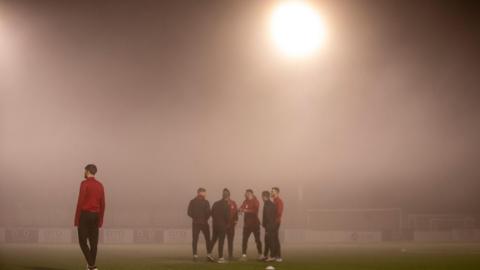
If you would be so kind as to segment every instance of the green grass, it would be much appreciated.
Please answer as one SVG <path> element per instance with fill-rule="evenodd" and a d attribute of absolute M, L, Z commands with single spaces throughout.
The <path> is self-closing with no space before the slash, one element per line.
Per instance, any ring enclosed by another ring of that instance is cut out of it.
<path fill-rule="evenodd" d="M 396 270 L 405 269 L 414 270 L 471 269 L 480 270 L 480 244 L 432 244 L 390 243 L 392 244 L 332 245 L 289 246 L 283 249 L 285 262 L 272 264 L 279 270 L 316 270 L 321 269 L 350 270 Z M 259 270 L 265 268 L 268 264 L 254 261 L 242 262 L 235 261 L 225 265 L 203 262 L 191 262 L 190 246 L 150 245 L 100 245 L 97 263 L 100 270 L 126 270 L 169 269 L 173 270 L 190 269 L 208 270 L 225 269 Z M 5 244 L 0 247 L 0 269 L 11 270 L 64 270 L 85 269 L 85 264 L 78 245 L 37 245 Z M 401 252 L 402 248 L 406 248 L 406 252 Z"/>

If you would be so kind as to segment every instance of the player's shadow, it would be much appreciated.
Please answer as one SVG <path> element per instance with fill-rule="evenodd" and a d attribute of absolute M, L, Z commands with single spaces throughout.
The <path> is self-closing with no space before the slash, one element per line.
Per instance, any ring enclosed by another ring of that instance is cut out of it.
<path fill-rule="evenodd" d="M 23 266 L 22 268 L 30 270 L 65 270 L 67 269 L 59 268 L 46 267 L 32 266 Z"/>
<path fill-rule="evenodd" d="M 194 261 L 189 257 L 178 257 L 160 256 L 156 256 L 154 257 L 148 257 L 148 259 L 160 260 L 163 262 L 180 262 L 184 263 L 185 262 L 190 263 L 190 262 L 194 263 Z M 206 259 L 199 259 L 198 262 L 206 261 Z"/>

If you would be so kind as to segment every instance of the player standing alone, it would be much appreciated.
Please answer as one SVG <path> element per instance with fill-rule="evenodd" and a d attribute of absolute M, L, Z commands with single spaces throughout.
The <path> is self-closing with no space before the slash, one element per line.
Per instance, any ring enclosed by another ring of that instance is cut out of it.
<path fill-rule="evenodd" d="M 247 256 L 247 247 L 249 236 L 253 233 L 257 247 L 258 257 L 259 260 L 263 260 L 262 251 L 262 245 L 260 239 L 260 222 L 258 217 L 259 207 L 259 202 L 257 198 L 253 195 L 253 190 L 247 188 L 245 195 L 245 200 L 242 204 L 240 208 L 240 212 L 244 214 L 244 223 L 242 245 L 242 260 L 246 260 Z"/>
<path fill-rule="evenodd" d="M 273 250 L 272 255 L 275 259 L 276 262 L 282 262 L 283 260 L 281 256 L 281 249 L 279 235 L 279 230 L 284 206 L 283 201 L 279 196 L 279 192 L 280 192 L 278 187 L 273 187 L 271 192 L 273 200 L 274 205 L 275 203 L 276 210 L 276 214 L 275 225 L 273 233 Z"/>
<path fill-rule="evenodd" d="M 84 174 L 85 180 L 81 183 L 77 206 L 75 218 L 75 226 L 78 227 L 78 233 L 79 243 L 88 265 L 88 269 L 92 270 L 97 269 L 96 264 L 97 248 L 99 236 L 99 228 L 102 227 L 105 208 L 105 199 L 103 186 L 99 181 L 95 179 L 95 175 L 97 172 L 97 168 L 94 164 L 88 164 L 85 168 Z M 88 240 L 89 245 L 86 244 Z"/>
<path fill-rule="evenodd" d="M 206 244 L 207 254 L 207 259 L 211 261 L 215 261 L 211 253 L 210 234 L 210 230 L 208 220 L 211 214 L 210 207 L 208 200 L 206 200 L 206 190 L 203 188 L 199 188 L 197 191 L 197 196 L 190 201 L 188 208 L 188 216 L 192 218 L 192 241 L 193 259 L 196 260 L 198 259 L 197 250 L 197 246 L 200 232 L 202 232 L 204 236 Z"/>

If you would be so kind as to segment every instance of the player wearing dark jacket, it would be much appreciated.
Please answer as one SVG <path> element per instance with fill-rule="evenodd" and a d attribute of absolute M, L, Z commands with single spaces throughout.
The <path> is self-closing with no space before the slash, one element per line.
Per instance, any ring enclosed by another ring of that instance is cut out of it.
<path fill-rule="evenodd" d="M 273 234 L 275 230 L 276 222 L 275 224 L 276 218 L 276 207 L 274 203 L 270 199 L 270 192 L 264 191 L 262 194 L 262 198 L 264 203 L 263 212 L 262 225 L 265 230 L 265 235 L 264 244 L 265 242 L 264 250 L 264 254 L 263 254 L 266 259 L 271 258 L 273 254 L 276 254 L 276 250 L 273 250 L 274 246 L 273 241 Z"/>
<path fill-rule="evenodd" d="M 273 200 L 274 205 L 275 203 L 276 209 L 276 213 L 275 226 L 273 234 L 273 244 L 274 248 L 272 250 L 272 257 L 275 257 L 275 261 L 278 262 L 282 262 L 283 260 L 281 254 L 281 248 L 279 234 L 279 230 L 283 213 L 283 210 L 284 206 L 283 201 L 279 196 L 280 191 L 278 187 L 273 187 L 271 193 Z"/>
<path fill-rule="evenodd" d="M 223 255 L 224 243 L 227 229 L 230 219 L 230 212 L 228 202 L 228 197 L 225 190 L 224 190 L 222 198 L 218 201 L 213 204 L 212 208 L 213 230 L 213 235 L 211 245 L 211 251 L 218 240 L 219 241 L 218 250 L 218 254 L 219 258 L 218 262 L 221 263 L 225 262 Z"/>
<path fill-rule="evenodd" d="M 210 261 L 214 259 L 211 255 L 210 232 L 208 221 L 211 214 L 209 201 L 205 198 L 206 194 L 206 190 L 203 188 L 199 188 L 197 191 L 197 196 L 190 201 L 187 212 L 189 217 L 192 218 L 192 243 L 193 257 L 195 261 L 198 257 L 197 252 L 197 246 L 200 232 L 202 232 L 204 236 L 206 244 L 207 253 L 207 257 Z"/>
<path fill-rule="evenodd" d="M 229 260 L 233 260 L 233 245 L 235 233 L 235 227 L 238 221 L 238 209 L 235 201 L 231 200 L 230 196 L 230 192 L 228 189 L 224 189 L 225 196 L 227 196 L 227 200 L 229 208 L 229 222 L 227 226 L 226 235 L 228 246 L 228 250 Z"/>

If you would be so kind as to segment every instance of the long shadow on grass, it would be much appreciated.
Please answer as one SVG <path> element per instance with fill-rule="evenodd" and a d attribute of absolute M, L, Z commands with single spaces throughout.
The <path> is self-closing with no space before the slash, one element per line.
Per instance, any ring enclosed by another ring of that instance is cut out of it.
<path fill-rule="evenodd" d="M 46 267 L 32 266 L 23 266 L 22 268 L 30 270 L 65 270 L 67 269 L 59 268 Z"/>
<path fill-rule="evenodd" d="M 147 259 L 156 263 L 163 265 L 174 263 L 175 264 L 179 264 L 190 265 L 206 263 L 212 263 L 205 260 L 193 261 L 192 259 L 188 258 L 168 257 L 148 257 Z"/>

